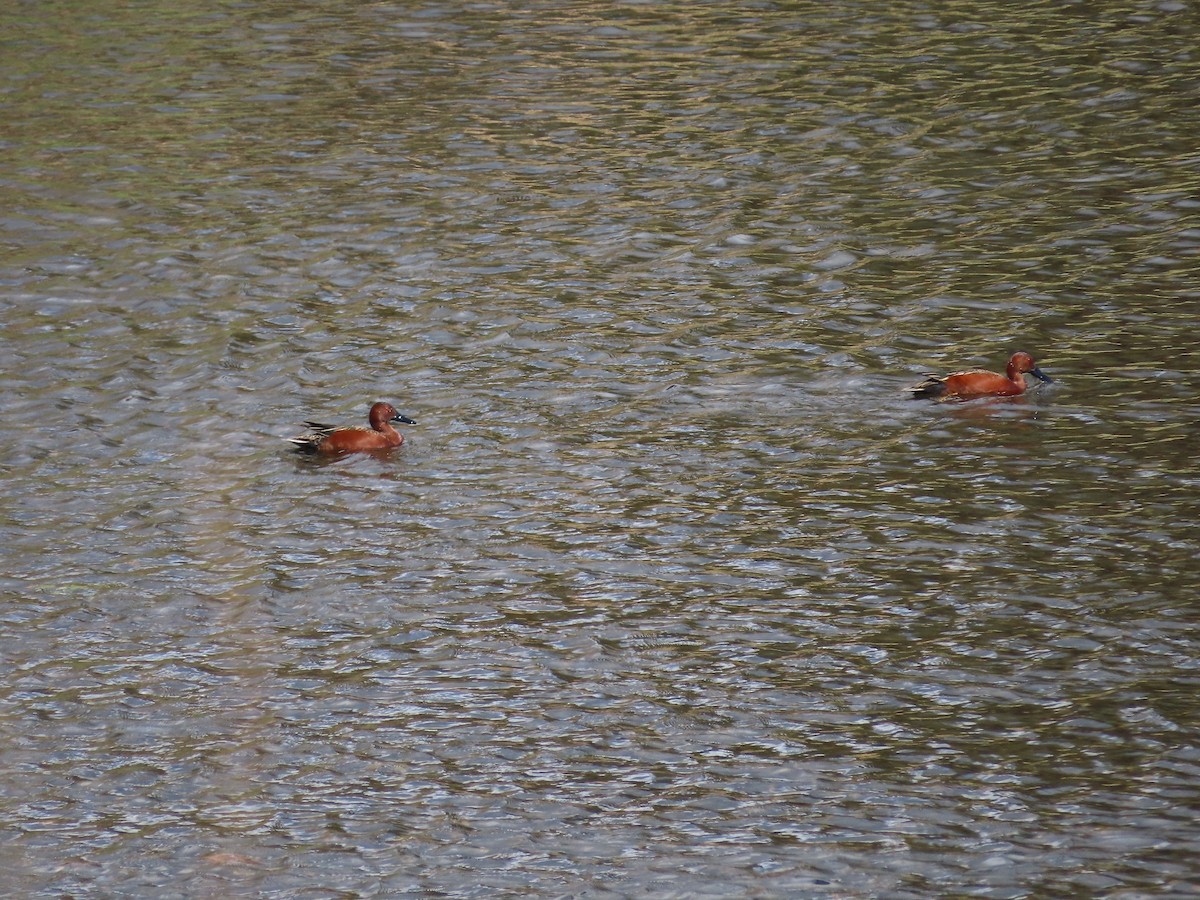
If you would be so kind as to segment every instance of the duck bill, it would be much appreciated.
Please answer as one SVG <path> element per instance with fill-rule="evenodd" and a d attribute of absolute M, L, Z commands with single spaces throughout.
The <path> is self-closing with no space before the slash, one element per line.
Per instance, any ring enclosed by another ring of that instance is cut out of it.
<path fill-rule="evenodd" d="M 1030 372 L 1030 374 L 1043 383 L 1050 384 L 1048 383 L 1053 383 L 1053 379 L 1048 376 L 1039 369 L 1035 367 Z"/>
<path fill-rule="evenodd" d="M 392 418 L 391 421 L 405 424 L 414 425 L 416 424 L 415 420 L 400 414 L 398 414 Z"/>

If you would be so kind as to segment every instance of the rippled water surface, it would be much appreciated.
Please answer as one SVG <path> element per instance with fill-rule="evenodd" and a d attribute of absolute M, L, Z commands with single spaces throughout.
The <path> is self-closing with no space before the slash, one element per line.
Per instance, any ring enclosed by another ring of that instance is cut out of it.
<path fill-rule="evenodd" d="M 0 809 L 6 891 L 20 896 L 275 897 L 1188 897 L 1200 892 L 1199 533 L 1200 16 L 1191 3 L 1157 2 L 406 4 L 66 0 L 0 8 L 0 386 L 0 617 Z M 937 405 L 903 398 L 921 372 L 1001 365 L 1014 349 L 1029 350 L 1056 382 L 1014 400 Z M 317 462 L 286 449 L 304 419 L 360 422 L 374 399 L 388 399 L 417 421 L 397 453 Z"/>

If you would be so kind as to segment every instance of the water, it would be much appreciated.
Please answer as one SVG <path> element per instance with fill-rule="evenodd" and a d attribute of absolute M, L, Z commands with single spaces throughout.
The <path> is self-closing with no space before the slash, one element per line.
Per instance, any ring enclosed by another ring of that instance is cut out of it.
<path fill-rule="evenodd" d="M 999 4 L 549 5 L 108 4 L 19 5 L 1 11 L 0 97 L 7 125 L 0 148 L 3 606 L 0 785 L 7 892 L 20 896 L 1185 897 L 1200 891 L 1197 590 L 1198 252 L 1198 14 L 1180 3 Z M 1028 349 L 1057 383 L 1010 401 L 935 406 L 902 399 L 922 371 L 1001 366 L 1013 349 Z M 398 454 L 319 462 L 288 452 L 303 419 L 359 421 L 378 398 L 418 420 Z"/>

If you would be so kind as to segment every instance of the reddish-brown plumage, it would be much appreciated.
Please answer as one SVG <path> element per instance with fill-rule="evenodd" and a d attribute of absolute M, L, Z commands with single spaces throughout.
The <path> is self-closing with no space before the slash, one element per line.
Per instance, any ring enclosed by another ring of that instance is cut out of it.
<path fill-rule="evenodd" d="M 389 403 L 377 402 L 371 407 L 369 415 L 370 428 L 359 426 L 334 427 L 311 421 L 304 422 L 311 432 L 288 440 L 301 450 L 329 455 L 336 455 L 354 452 L 386 450 L 397 448 L 403 444 L 405 438 L 389 423 L 396 422 L 415 424 L 414 420 L 402 415 Z"/>
<path fill-rule="evenodd" d="M 1045 375 L 1036 365 L 1029 353 L 1017 352 L 1012 355 L 1008 363 L 1005 375 L 985 370 L 964 371 L 942 376 L 930 374 L 921 382 L 908 388 L 914 398 L 928 398 L 941 400 L 958 399 L 971 399 L 987 396 L 1009 396 L 1021 394 L 1026 390 L 1025 373 L 1030 374 L 1042 382 L 1049 383 L 1053 380 Z"/>

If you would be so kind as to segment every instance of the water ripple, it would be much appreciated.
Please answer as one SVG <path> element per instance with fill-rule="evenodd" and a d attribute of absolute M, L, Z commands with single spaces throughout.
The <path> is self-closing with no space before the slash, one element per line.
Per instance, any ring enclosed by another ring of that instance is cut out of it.
<path fill-rule="evenodd" d="M 1195 16 L 1172 2 L 1030 10 L 980 1 L 944 8 L 510 7 L 221 8 L 158 18 L 111 4 L 47 25 L 19 8 L 0 13 L 16 49 L 6 64 L 0 335 L 4 659 L 6 869 L 14 892 L 193 893 L 664 896 L 879 896 L 1195 893 L 1197 537 L 1195 287 Z M 418 422 L 393 456 L 312 461 L 285 449 L 305 418 L 360 422 L 373 399 L 390 399 Z M 1010 401 L 931 405 L 902 398 L 923 371 L 1000 366 L 1013 349 L 1032 351 L 1057 382 Z"/>

